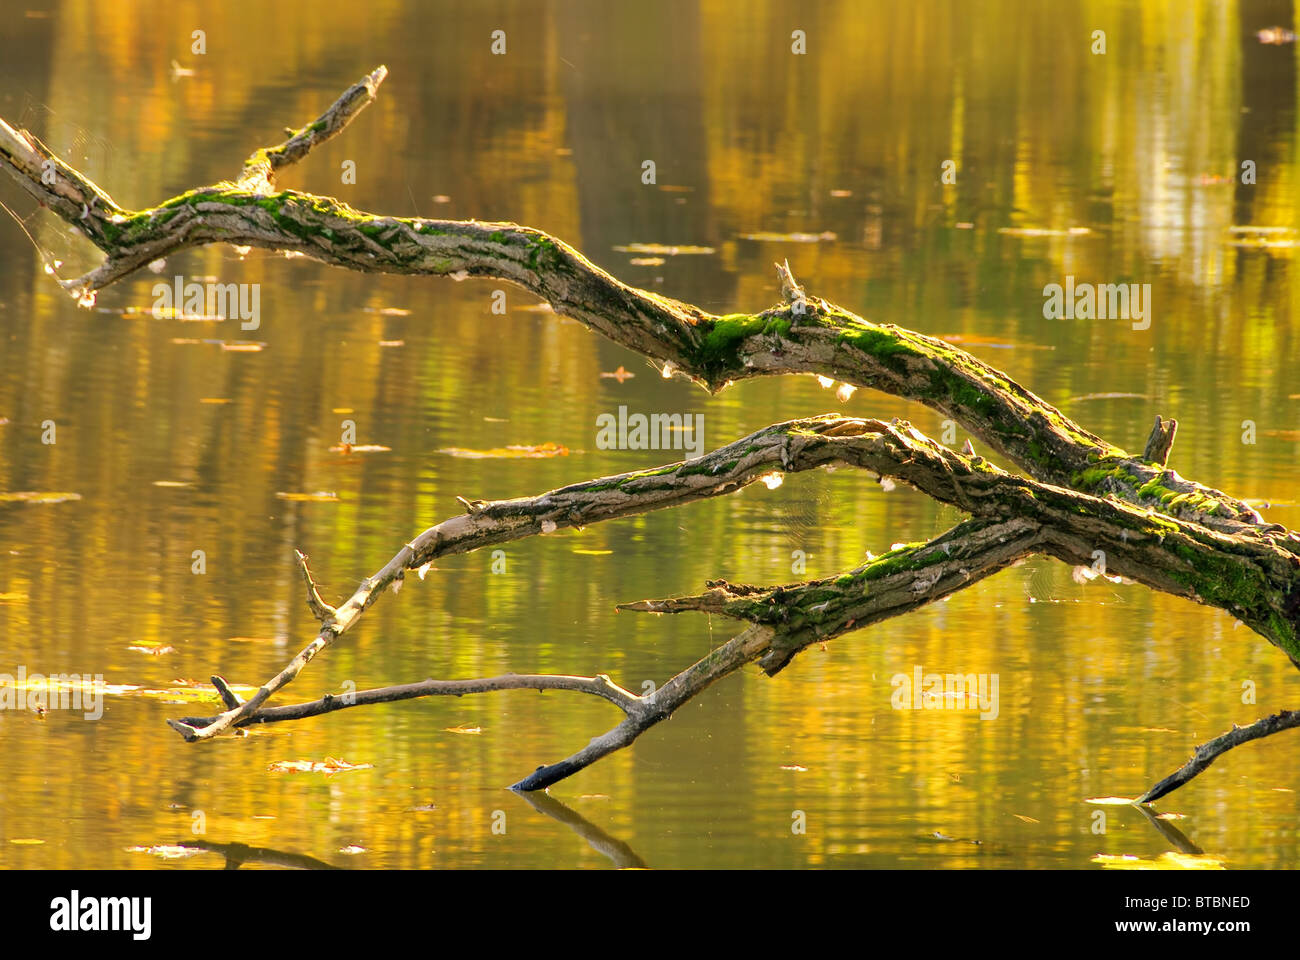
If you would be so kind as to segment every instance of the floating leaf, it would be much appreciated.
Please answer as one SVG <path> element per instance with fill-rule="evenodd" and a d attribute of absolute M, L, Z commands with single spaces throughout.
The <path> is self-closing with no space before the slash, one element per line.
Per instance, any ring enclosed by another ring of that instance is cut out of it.
<path fill-rule="evenodd" d="M 1059 229 L 1028 227 L 1003 227 L 998 229 L 998 233 L 1010 236 L 1029 238 L 1048 237 L 1062 237 L 1088 235 L 1091 231 L 1086 227 L 1072 227 L 1065 230 Z"/>
<path fill-rule="evenodd" d="M 1108 869 L 1135 870 L 1224 870 L 1224 860 L 1203 854 L 1199 855 L 1168 851 L 1153 859 L 1145 859 L 1132 855 L 1111 855 L 1099 854 L 1090 859 L 1096 863 Z"/>
<path fill-rule="evenodd" d="M 148 847 L 140 846 L 128 847 L 125 851 L 144 853 L 168 860 L 182 859 L 207 852 L 205 848 L 169 845 L 157 845 Z"/>
<path fill-rule="evenodd" d="M 329 448 L 330 452 L 353 453 L 391 452 L 392 448 L 388 446 L 373 444 L 354 445 L 343 443 L 333 445 Z"/>
<path fill-rule="evenodd" d="M 1018 814 L 1011 814 L 1017 819 L 1026 823 L 1037 824 L 1041 822 L 1034 818 Z"/>
<path fill-rule="evenodd" d="M 21 491 L 17 492 L 0 493 L 0 503 L 9 502 L 19 502 L 49 504 L 82 500 L 81 494 L 66 492 L 45 492 Z"/>
<path fill-rule="evenodd" d="M 1068 402 L 1073 402 L 1097 400 L 1122 399 L 1150 399 L 1150 395 L 1124 392 L 1110 392 L 1106 393 L 1095 393 L 1071 397 Z"/>
<path fill-rule="evenodd" d="M 761 232 L 740 235 L 741 239 L 760 242 L 782 242 L 805 243 L 828 242 L 837 240 L 837 236 L 834 232 L 826 231 L 819 233 L 805 233 L 801 232 L 783 233 L 760 231 Z"/>
<path fill-rule="evenodd" d="M 685 255 L 707 255 L 715 253 L 715 248 L 706 246 L 682 245 L 668 245 L 656 243 L 633 243 L 623 246 L 616 246 L 612 248 L 618 252 L 668 256 Z"/>
<path fill-rule="evenodd" d="M 268 772 L 298 773 L 302 772 L 323 773 L 327 776 L 331 776 L 337 773 L 363 769 L 373 768 L 374 764 L 366 763 L 355 764 L 339 758 L 326 757 L 324 761 L 276 761 L 268 765 Z"/>
<path fill-rule="evenodd" d="M 141 642 L 143 643 L 132 645 L 128 645 L 126 649 L 135 652 L 143 653 L 158 657 L 177 652 L 173 646 L 167 645 L 161 645 L 157 643 Z"/>
<path fill-rule="evenodd" d="M 1055 350 L 1055 346 L 1038 344 L 1032 344 L 1010 341 L 995 337 L 970 334 L 939 334 L 938 338 L 953 344 L 1005 349 L 1020 349 Z"/>
<path fill-rule="evenodd" d="M 505 447 L 480 450 L 454 447 L 441 449 L 436 452 L 451 456 L 469 459 L 480 459 L 499 458 L 503 459 L 526 458 L 545 458 L 568 455 L 570 451 L 567 447 L 550 442 L 537 445 L 510 445 Z"/>
<path fill-rule="evenodd" d="M 279 499 L 297 502 L 339 502 L 339 498 L 335 492 L 319 491 L 310 493 L 294 492 L 277 492 L 275 496 Z"/>

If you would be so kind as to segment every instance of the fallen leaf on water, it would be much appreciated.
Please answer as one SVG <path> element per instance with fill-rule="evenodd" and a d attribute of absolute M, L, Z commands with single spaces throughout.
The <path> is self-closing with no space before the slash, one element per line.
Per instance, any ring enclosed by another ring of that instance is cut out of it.
<path fill-rule="evenodd" d="M 1107 393 L 1096 393 L 1077 396 L 1069 398 L 1069 402 L 1096 400 L 1121 399 L 1150 399 L 1149 395 L 1123 392 L 1111 392 Z"/>
<path fill-rule="evenodd" d="M 221 698 L 211 683 L 185 679 L 174 679 L 166 689 L 151 688 L 128 685 L 104 685 L 103 692 L 114 695 L 140 697 L 172 703 L 221 703 Z M 247 699 L 257 692 L 258 688 L 244 684 L 230 684 L 231 689 L 242 699 Z"/>
<path fill-rule="evenodd" d="M 783 242 L 806 243 L 828 242 L 837 240 L 837 234 L 830 231 L 824 231 L 820 233 L 806 233 L 802 232 L 780 233 L 765 231 L 740 235 L 741 239 L 760 242 Z"/>
<path fill-rule="evenodd" d="M 441 449 L 436 452 L 455 457 L 471 459 L 504 458 L 544 458 L 569 455 L 568 447 L 549 442 L 538 445 L 509 445 L 505 447 L 480 450 L 454 447 Z"/>
<path fill-rule="evenodd" d="M 158 657 L 177 652 L 174 646 L 144 643 L 129 646 L 126 649 L 135 652 L 139 652 Z"/>
<path fill-rule="evenodd" d="M 1219 870 L 1224 869 L 1223 860 L 1207 855 L 1194 855 L 1170 851 L 1152 859 L 1145 859 L 1131 855 L 1109 855 L 1099 854 L 1090 859 L 1107 869 L 1139 870 Z"/>
<path fill-rule="evenodd" d="M 339 758 L 326 757 L 324 761 L 276 761 L 268 765 L 268 772 L 275 772 L 298 773 L 302 772 L 323 773 L 328 776 L 347 771 L 373 768 L 374 764 L 366 763 L 355 764 Z"/>
<path fill-rule="evenodd" d="M 46 840 L 35 838 L 15 838 L 8 841 L 12 844 L 19 845 L 42 845 L 46 843 Z"/>
<path fill-rule="evenodd" d="M 475 735 L 480 735 L 483 731 L 481 727 L 477 726 L 471 726 L 461 725 L 456 727 L 443 728 L 445 732 L 450 732 L 458 734 Z"/>
<path fill-rule="evenodd" d="M 621 364 L 614 372 L 602 372 L 598 375 L 602 378 L 609 378 L 616 379 L 621 383 L 630 378 L 634 378 L 637 374 L 627 371 Z"/>
<path fill-rule="evenodd" d="M 657 243 L 633 243 L 623 246 L 616 246 L 612 248 L 617 252 L 672 256 L 681 255 L 706 255 L 715 253 L 715 248 L 706 246 L 686 245 L 669 245 Z"/>
<path fill-rule="evenodd" d="M 279 499 L 298 502 L 339 502 L 339 498 L 335 492 L 318 491 L 309 493 L 295 492 L 277 492 L 275 496 Z"/>
<path fill-rule="evenodd" d="M 1242 237 L 1244 238 L 1227 241 L 1229 245 L 1241 248 L 1252 249 L 1292 249 L 1300 244 L 1296 238 L 1287 238 L 1269 239 L 1261 237 Z"/>
<path fill-rule="evenodd" d="M 392 448 L 387 446 L 374 444 L 353 445 L 340 443 L 334 445 L 329 448 L 330 452 L 353 453 L 390 452 Z"/>
<path fill-rule="evenodd" d="M 1261 44 L 1270 45 L 1282 45 L 1295 42 L 1296 34 L 1289 30 L 1279 27 L 1260 29 L 1256 34 L 1256 38 Z"/>
<path fill-rule="evenodd" d="M 208 852 L 202 848 L 173 845 L 155 845 L 150 847 L 138 846 L 125 848 L 127 852 L 136 852 L 149 854 L 164 859 L 181 859 Z"/>
<path fill-rule="evenodd" d="M 961 345 L 983 346 L 992 348 L 1011 349 L 1024 349 L 1052 350 L 1056 348 L 1050 345 L 1032 344 L 1010 341 L 1004 339 L 973 334 L 938 334 L 938 338 L 950 343 Z"/>
<path fill-rule="evenodd" d="M 1011 814 L 1017 819 L 1026 823 L 1037 824 L 1041 822 L 1034 818 L 1018 814 Z"/>
<path fill-rule="evenodd" d="M 19 492 L 0 493 L 0 503 L 7 502 L 20 502 L 49 504 L 82 500 L 81 494 L 66 492 L 45 492 L 21 491 Z"/>
<path fill-rule="evenodd" d="M 1024 227 L 1003 227 L 998 229 L 998 233 L 1011 236 L 1028 238 L 1049 237 L 1060 237 L 1086 235 L 1092 231 L 1086 227 L 1072 227 L 1065 230 L 1050 228 Z"/>

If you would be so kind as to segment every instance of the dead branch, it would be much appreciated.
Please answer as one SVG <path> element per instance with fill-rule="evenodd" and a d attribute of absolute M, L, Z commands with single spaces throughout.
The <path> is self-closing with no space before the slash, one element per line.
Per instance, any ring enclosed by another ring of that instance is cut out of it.
<path fill-rule="evenodd" d="M 932 602 L 1037 551 L 1084 564 L 1100 549 L 1110 570 L 1152 587 L 1226 609 L 1300 663 L 1300 536 L 1263 520 L 1248 504 L 1165 468 L 1176 424 L 1159 419 L 1142 455 L 1136 457 L 1094 435 L 1001 372 L 948 343 L 891 325 L 876 324 L 804 291 L 787 263 L 777 266 L 783 301 L 764 311 L 721 316 L 620 282 L 554 236 L 514 224 L 396 218 L 360 212 L 333 198 L 273 188 L 274 173 L 340 132 L 373 98 L 388 72 L 381 66 L 345 92 L 317 121 L 292 132 L 285 142 L 253 152 L 237 179 L 200 187 L 141 211 L 127 210 L 34 137 L 0 121 L 0 165 L 32 196 L 82 233 L 106 255 L 99 267 L 65 286 L 85 304 L 95 291 L 170 253 L 213 242 L 303 253 L 323 262 L 365 272 L 488 277 L 516 284 L 547 301 L 556 310 L 716 392 L 737 379 L 808 372 L 918 401 L 952 418 L 1034 478 L 1012 476 L 973 454 L 943 448 L 902 422 L 823 417 L 777 425 L 693 461 L 576 484 L 531 499 L 463 502 L 467 511 L 421 533 L 338 608 L 322 600 L 303 555 L 297 554 L 311 611 L 322 623 L 317 637 L 245 703 L 219 677 L 212 680 L 227 710 L 215 717 L 167 721 L 188 740 L 202 740 L 247 723 L 293 719 L 342 708 L 336 697 L 290 707 L 264 708 L 267 699 L 294 679 L 312 658 L 352 626 L 387 587 L 438 556 L 735 492 L 771 471 L 794 472 L 840 461 L 899 479 L 973 517 L 931 542 L 902 548 L 829 580 L 767 588 L 712 582 L 706 595 L 628 605 L 644 611 L 710 610 L 751 623 L 747 629 L 646 697 L 636 697 L 604 678 L 524 676 L 416 684 L 365 692 L 376 702 L 439 694 L 514 689 L 520 684 L 600 694 L 624 709 L 624 721 L 564 761 L 539 769 L 515 787 L 537 790 L 628 744 L 708 685 L 753 660 L 774 674 L 805 646 Z M 1232 745 L 1294 725 L 1260 722 Z"/>
<path fill-rule="evenodd" d="M 1247 742 L 1300 726 L 1300 711 L 1284 711 L 1261 719 L 1245 727 L 1234 725 L 1233 729 L 1197 747 L 1192 757 L 1182 767 L 1156 784 L 1134 802 L 1141 804 L 1150 803 L 1170 793 L 1197 776 L 1228 750 Z"/>

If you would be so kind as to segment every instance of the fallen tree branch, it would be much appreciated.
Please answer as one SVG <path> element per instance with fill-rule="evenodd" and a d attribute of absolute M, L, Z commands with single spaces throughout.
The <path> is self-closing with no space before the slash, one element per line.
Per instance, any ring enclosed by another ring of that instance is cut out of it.
<path fill-rule="evenodd" d="M 1248 505 L 1105 442 L 993 367 L 946 342 L 888 324 L 875 324 L 820 298 L 808 296 L 785 267 L 786 303 L 757 313 L 713 315 L 694 306 L 622 283 L 557 238 L 517 224 L 390 217 L 360 212 L 335 199 L 293 191 L 270 192 L 273 171 L 302 157 L 316 144 L 340 131 L 372 98 L 388 72 L 381 66 L 348 90 L 323 116 L 280 145 L 255 152 L 239 181 L 200 187 L 141 211 L 124 211 L 103 191 L 57 159 L 39 140 L 0 121 L 0 164 L 35 198 L 82 231 L 107 257 L 98 269 L 66 285 L 81 299 L 157 258 L 194 246 L 220 242 L 302 253 L 323 262 L 365 272 L 488 277 L 516 284 L 547 301 L 557 314 L 568 316 L 716 392 L 735 380 L 762 375 L 816 374 L 915 400 L 951 417 L 1040 480 L 1117 497 L 1229 532 L 1277 533 Z M 41 179 L 48 159 L 59 174 L 52 185 Z M 1300 537 L 1288 537 L 1287 548 L 1300 555 Z"/>
<path fill-rule="evenodd" d="M 1241 744 L 1300 726 L 1300 711 L 1284 711 L 1261 719 L 1245 727 L 1234 725 L 1233 729 L 1197 747 L 1191 759 L 1176 771 L 1157 783 L 1134 802 L 1140 804 L 1150 803 L 1170 793 L 1201 773 L 1223 754 Z"/>
<path fill-rule="evenodd" d="M 1011 476 L 967 450 L 957 455 L 901 423 L 823 417 L 777 425 L 695 461 L 572 485 L 531 500 L 462 501 L 468 511 L 420 534 L 338 608 L 322 600 L 303 555 L 298 555 L 312 613 L 322 622 L 318 636 L 247 701 L 241 703 L 221 678 L 212 679 L 227 710 L 216 717 L 168 722 L 189 741 L 276 716 L 262 705 L 358 619 L 384 589 L 437 556 L 736 491 L 772 469 L 790 472 L 839 461 L 900 479 L 974 517 L 928 544 L 912 544 L 827 581 L 767 588 L 712 582 L 704 596 L 634 603 L 630 610 L 708 609 L 750 622 L 751 626 L 647 697 L 615 698 L 626 715 L 622 723 L 564 761 L 540 769 L 515 787 L 536 790 L 627 744 L 709 684 L 754 659 L 773 674 L 808 644 L 919 607 L 1037 551 L 1084 564 L 1100 550 L 1108 568 L 1150 586 L 1228 610 L 1300 663 L 1300 536 L 1265 521 L 1248 504 L 1165 469 L 1176 423 L 1158 420 L 1142 456 L 1134 456 L 1090 433 L 1001 372 L 948 343 L 891 325 L 875 324 L 803 290 L 787 264 L 777 266 L 784 302 L 761 312 L 720 315 L 622 283 L 553 236 L 513 224 L 397 218 L 359 212 L 333 198 L 273 188 L 274 173 L 341 131 L 373 98 L 387 71 L 381 66 L 348 90 L 317 121 L 249 157 L 238 180 L 200 187 L 141 211 L 127 211 L 33 136 L 0 122 L 0 164 L 27 192 L 75 227 L 106 255 L 101 266 L 64 286 L 87 305 L 95 291 L 172 252 L 218 242 L 302 253 L 324 262 L 361 271 L 498 279 L 516 284 L 547 301 L 556 310 L 716 392 L 737 379 L 808 372 L 913 399 L 956 420 L 1035 479 Z M 473 692 L 512 688 L 493 678 L 479 681 L 425 681 L 436 686 L 388 699 L 450 691 L 445 684 L 479 684 Z M 601 678 L 549 678 L 585 692 Z"/>

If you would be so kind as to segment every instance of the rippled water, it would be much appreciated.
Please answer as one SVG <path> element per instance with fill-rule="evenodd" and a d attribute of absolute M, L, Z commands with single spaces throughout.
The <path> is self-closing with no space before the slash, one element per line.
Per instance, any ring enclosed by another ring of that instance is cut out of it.
<path fill-rule="evenodd" d="M 1114 443 L 1139 450 L 1157 412 L 1181 421 L 1171 464 L 1184 475 L 1263 502 L 1268 519 L 1299 527 L 1296 233 L 1296 46 L 1259 44 L 1255 30 L 1291 21 L 1289 4 L 745 3 L 211 4 L 30 4 L 0 18 L 0 117 L 30 128 L 129 207 L 233 175 L 251 149 L 308 120 L 379 62 L 391 70 L 375 105 L 281 181 L 386 214 L 513 220 L 554 232 L 624 280 L 721 312 L 761 309 L 779 297 L 772 261 L 787 258 L 807 289 L 871 318 L 953 338 Z M 1096 856 L 1200 852 L 1231 867 L 1297 864 L 1295 746 L 1285 736 L 1240 748 L 1158 807 L 1186 818 L 1156 823 L 1135 808 L 1088 805 L 1087 798 L 1136 795 L 1225 728 L 1297 704 L 1286 658 L 1223 613 L 1133 586 L 1075 583 L 1060 563 L 1036 559 L 918 612 L 810 649 L 774 680 L 751 668 L 715 686 L 629 748 L 551 789 L 558 806 L 539 809 L 504 788 L 540 764 L 559 760 L 619 719 L 607 703 L 549 692 L 413 701 L 260 729 L 247 738 L 187 746 L 163 722 L 194 708 L 135 695 L 107 697 L 102 719 L 0 710 L 0 867 L 217 867 L 225 860 L 344 866 L 706 866 L 1091 867 Z M 507 288 L 507 315 L 491 313 L 493 283 L 363 276 L 279 256 L 213 247 L 170 259 L 163 274 L 261 284 L 262 329 L 150 319 L 152 273 L 102 291 L 95 311 L 78 310 L 46 276 L 28 238 L 0 220 L 0 492 L 78 493 L 58 503 L 0 501 L 0 671 L 102 674 L 107 682 L 169 691 L 178 679 L 261 683 L 314 635 L 291 551 L 304 550 L 329 598 L 342 598 L 423 527 L 460 511 L 454 497 L 513 497 L 675 459 L 669 452 L 598 449 L 595 418 L 615 411 L 703 414 L 709 448 L 781 419 L 833 411 L 908 419 L 935 437 L 944 426 L 931 410 L 863 390 L 842 403 L 808 376 L 742 382 L 713 398 Z M 634 690 L 663 681 L 738 630 L 720 618 L 616 614 L 615 603 L 698 591 L 706 578 L 774 584 L 846 569 L 895 542 L 929 538 L 955 523 L 957 511 L 847 471 L 790 476 L 783 486 L 508 545 L 500 574 L 488 552 L 450 558 L 387 598 L 301 675 L 284 702 L 389 683 L 519 672 L 605 673 Z M 1043 319 L 1043 286 L 1078 281 L 1151 284 L 1152 322 Z M 892 676 L 924 671 L 998 674 L 999 712 L 892 710 Z M 6 181 L 0 192 L 65 276 L 89 268 L 93 252 Z M 461 459 L 439 451 L 552 442 L 569 454 L 545 459 Z M 274 761 L 335 758 L 374 766 L 333 775 L 268 771 Z M 346 418 L 383 453 L 331 453 Z M 712 247 L 635 265 L 634 242 Z M 173 861 L 134 849 L 201 842 L 216 851 Z M 206 340 L 257 340 L 261 351 L 230 351 Z M 489 54 L 492 30 L 506 30 L 508 54 Z M 789 53 L 793 29 L 807 32 L 808 55 Z M 337 501 L 291 501 L 276 494 L 322 492 Z M 206 30 L 208 53 L 188 52 L 196 28 Z M 1242 160 L 1255 162 L 1256 184 L 1238 183 Z M 1089 53 L 1095 29 L 1107 31 L 1107 53 Z M 643 161 L 656 161 L 657 184 L 641 183 Z M 956 161 L 957 184 L 941 183 L 943 161 Z"/>

